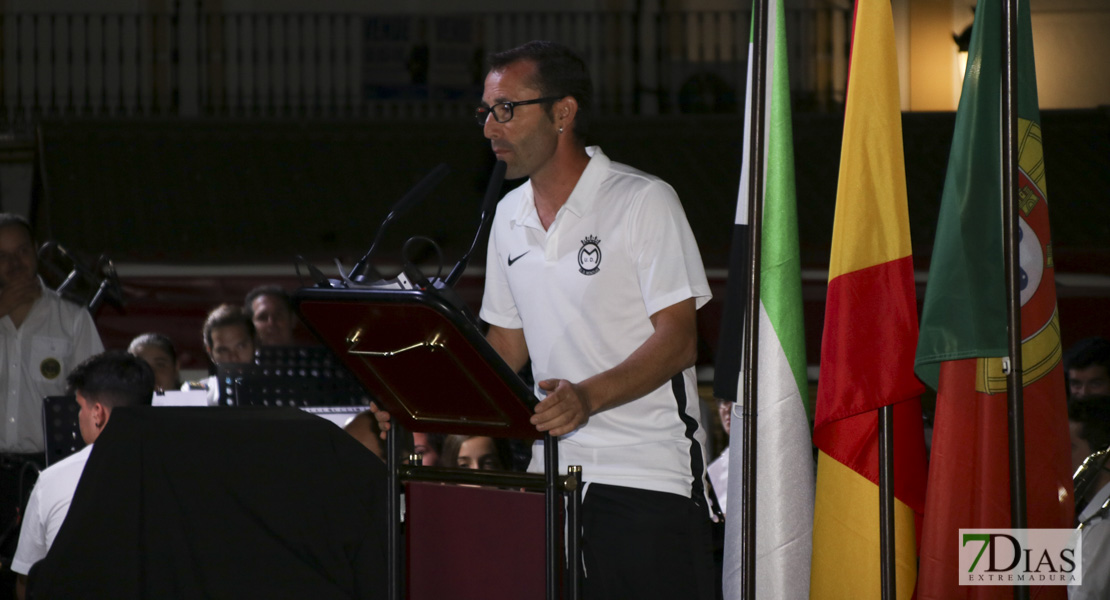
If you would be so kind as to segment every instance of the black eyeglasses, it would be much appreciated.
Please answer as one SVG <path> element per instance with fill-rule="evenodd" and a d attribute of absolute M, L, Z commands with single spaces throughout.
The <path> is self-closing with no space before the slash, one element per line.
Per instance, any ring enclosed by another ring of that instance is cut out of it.
<path fill-rule="evenodd" d="M 505 123 L 511 120 L 514 114 L 514 107 L 532 104 L 557 101 L 562 97 L 543 97 L 529 100 L 510 102 L 502 102 L 489 106 L 483 104 L 477 107 L 475 113 L 476 122 L 481 126 L 485 125 L 488 117 L 491 113 L 496 122 L 501 123 Z"/>

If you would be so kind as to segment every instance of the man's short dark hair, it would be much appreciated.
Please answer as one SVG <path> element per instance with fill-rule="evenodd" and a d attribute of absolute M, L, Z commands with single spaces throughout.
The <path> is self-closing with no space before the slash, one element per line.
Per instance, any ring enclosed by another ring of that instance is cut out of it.
<path fill-rule="evenodd" d="M 128 349 L 129 353 L 136 354 L 141 348 L 149 346 L 158 348 L 164 351 L 173 361 L 177 362 L 177 354 L 176 349 L 171 339 L 164 334 L 151 332 L 139 335 L 130 342 Z"/>
<path fill-rule="evenodd" d="M 260 285 L 249 291 L 245 297 L 243 311 L 253 320 L 253 303 L 256 298 L 263 296 L 272 296 L 278 299 L 283 303 L 290 314 L 294 313 L 293 303 L 288 293 L 282 287 L 275 285 Z"/>
<path fill-rule="evenodd" d="M 19 215 L 11 213 L 0 213 L 0 229 L 12 226 L 17 226 L 23 228 L 28 235 L 29 239 L 33 242 L 35 241 L 35 236 L 32 228 L 27 219 Z"/>
<path fill-rule="evenodd" d="M 1080 438 L 1087 442 L 1092 452 L 1106 448 L 1110 443 L 1110 396 L 1093 396 L 1071 401 L 1068 407 L 1069 421 L 1075 422 L 1081 425 L 1078 432 Z"/>
<path fill-rule="evenodd" d="M 67 376 L 67 383 L 72 394 L 78 392 L 90 400 L 114 408 L 121 406 L 142 406 L 151 404 L 155 386 L 153 371 L 145 361 L 125 352 L 117 351 L 109 351 L 90 357 L 80 364 Z"/>
<path fill-rule="evenodd" d="M 203 327 L 203 338 L 207 348 L 212 348 L 212 332 L 214 328 L 235 325 L 242 326 L 252 340 L 256 339 L 256 329 L 250 317 L 240 307 L 230 304 L 222 304 L 211 311 L 207 317 Z"/>
<path fill-rule="evenodd" d="M 1065 370 L 1080 369 L 1085 369 L 1092 366 L 1102 366 L 1110 376 L 1110 340 L 1099 337 L 1092 337 L 1081 340 L 1068 349 L 1064 357 Z"/>
<path fill-rule="evenodd" d="M 555 42 L 536 40 L 515 48 L 493 54 L 489 58 L 491 71 L 499 71 L 516 62 L 529 61 L 536 65 L 535 77 L 528 84 L 539 90 L 542 97 L 574 97 L 579 105 L 574 121 L 573 132 L 579 142 L 584 144 L 587 138 L 592 111 L 593 91 L 592 83 L 588 69 L 583 59 L 567 46 Z M 548 115 L 552 117 L 552 103 L 543 103 Z"/>

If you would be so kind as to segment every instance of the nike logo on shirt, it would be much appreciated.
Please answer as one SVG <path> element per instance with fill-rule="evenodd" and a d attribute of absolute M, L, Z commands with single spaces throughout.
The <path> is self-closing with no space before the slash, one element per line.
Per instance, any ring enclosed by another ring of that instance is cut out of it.
<path fill-rule="evenodd" d="M 507 262 L 509 267 L 510 267 L 517 261 L 525 255 L 529 253 L 531 251 L 527 251 L 515 257 L 510 257 L 509 256 Z"/>

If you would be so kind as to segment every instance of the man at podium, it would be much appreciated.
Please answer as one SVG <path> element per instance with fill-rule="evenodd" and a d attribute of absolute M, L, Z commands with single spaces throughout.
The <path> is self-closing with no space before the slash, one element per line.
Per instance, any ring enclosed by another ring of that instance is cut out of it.
<path fill-rule="evenodd" d="M 560 468 L 581 464 L 586 483 L 582 519 L 587 598 L 714 598 L 704 438 L 693 366 L 696 358 L 695 311 L 709 301 L 710 293 L 697 245 L 675 191 L 661 179 L 610 160 L 597 146 L 586 146 L 593 99 L 590 77 L 583 60 L 561 44 L 537 41 L 493 55 L 477 116 L 497 158 L 507 164 L 506 178 L 530 178 L 500 201 L 490 236 L 481 318 L 490 324 L 488 340 L 510 367 L 519 372 L 530 358 L 540 404 L 531 420 L 538 430 L 560 436 Z M 530 471 L 542 471 L 542 440 L 535 446 Z"/>

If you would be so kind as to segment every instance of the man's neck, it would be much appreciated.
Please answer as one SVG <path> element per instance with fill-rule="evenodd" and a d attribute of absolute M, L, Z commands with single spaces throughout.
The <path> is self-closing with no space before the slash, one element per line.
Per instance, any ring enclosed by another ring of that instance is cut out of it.
<path fill-rule="evenodd" d="M 530 178 L 535 206 L 542 225 L 546 231 L 550 228 L 558 212 L 569 198 L 590 160 L 583 146 L 569 141 L 560 145 L 553 160 L 540 171 L 533 174 Z"/>

